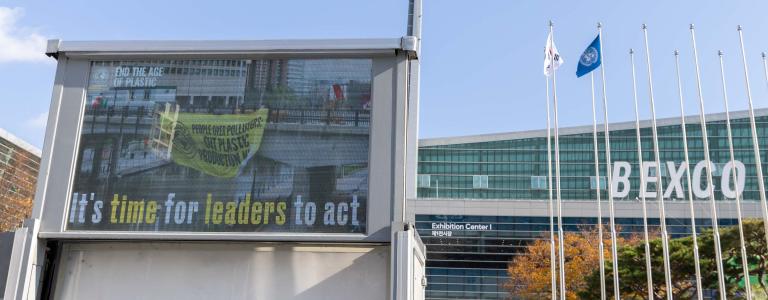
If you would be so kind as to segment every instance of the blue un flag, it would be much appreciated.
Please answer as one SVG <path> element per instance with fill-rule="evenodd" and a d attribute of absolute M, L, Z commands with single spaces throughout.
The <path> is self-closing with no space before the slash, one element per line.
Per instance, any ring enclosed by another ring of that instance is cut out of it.
<path fill-rule="evenodd" d="M 598 34 L 591 44 L 585 49 L 580 58 L 576 73 L 577 77 L 580 77 L 589 73 L 597 68 L 601 65 L 601 56 L 600 35 Z"/>

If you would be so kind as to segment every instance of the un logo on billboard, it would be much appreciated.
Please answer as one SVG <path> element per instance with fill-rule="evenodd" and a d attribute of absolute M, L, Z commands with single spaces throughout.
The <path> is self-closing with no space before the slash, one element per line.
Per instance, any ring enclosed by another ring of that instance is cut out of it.
<path fill-rule="evenodd" d="M 579 61 L 580 63 L 581 64 L 588 67 L 595 63 L 598 59 L 598 52 L 596 48 L 594 47 L 589 47 L 589 48 L 585 50 L 581 57 Z"/>
<path fill-rule="evenodd" d="M 93 85 L 106 85 L 109 83 L 110 75 L 110 71 L 108 68 L 104 67 L 94 67 L 91 74 L 90 84 Z"/>

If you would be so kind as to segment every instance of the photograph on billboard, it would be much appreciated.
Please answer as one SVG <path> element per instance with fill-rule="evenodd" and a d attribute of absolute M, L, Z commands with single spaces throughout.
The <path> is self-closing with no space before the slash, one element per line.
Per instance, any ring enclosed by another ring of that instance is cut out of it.
<path fill-rule="evenodd" d="M 109 231 L 250 232 L 300 233 L 366 233 L 368 194 L 372 66 L 372 59 L 323 59 L 95 61 L 91 63 L 73 185 L 67 219 L 67 230 Z"/>

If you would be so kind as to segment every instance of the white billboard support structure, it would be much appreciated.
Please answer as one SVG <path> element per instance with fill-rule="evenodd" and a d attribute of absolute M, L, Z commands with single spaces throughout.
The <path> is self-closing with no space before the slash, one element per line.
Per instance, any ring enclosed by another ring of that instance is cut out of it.
<path fill-rule="evenodd" d="M 395 273 L 398 289 L 394 299 L 411 300 L 419 300 L 425 298 L 427 284 L 426 265 L 426 249 L 419 236 L 414 226 L 407 226 L 406 230 L 400 231 L 396 234 L 395 246 L 397 265 L 401 270 Z"/>

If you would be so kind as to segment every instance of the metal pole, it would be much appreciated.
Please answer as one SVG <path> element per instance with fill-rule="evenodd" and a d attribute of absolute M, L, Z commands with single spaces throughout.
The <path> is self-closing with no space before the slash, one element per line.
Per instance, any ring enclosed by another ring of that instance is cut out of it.
<path fill-rule="evenodd" d="M 768 83 L 768 62 L 766 62 L 766 52 L 762 52 L 761 54 L 764 68 L 764 72 L 767 83 Z"/>
<path fill-rule="evenodd" d="M 749 82 L 748 69 L 747 65 L 743 39 L 742 27 L 739 25 L 737 28 L 739 35 L 740 45 L 742 57 L 746 90 L 749 107 L 749 113 L 753 147 L 760 197 L 761 207 L 763 215 L 763 220 L 766 238 L 766 242 L 768 243 L 768 204 L 766 201 L 766 191 L 765 187 L 760 153 L 760 149 L 755 120 L 752 99 L 751 90 Z M 765 55 L 763 52 L 763 59 L 765 63 Z"/>
<path fill-rule="evenodd" d="M 548 203 L 550 227 L 550 261 L 551 283 L 552 300 L 557 299 L 557 278 L 556 271 L 557 273 L 556 261 L 557 257 L 555 247 L 556 249 L 556 245 L 554 231 L 554 214 L 553 209 L 554 205 L 553 201 L 552 182 L 552 166 L 551 143 L 550 112 L 549 79 L 546 79 L 546 93 L 547 99 L 546 103 L 547 113 L 547 160 L 548 182 L 547 186 L 548 190 Z"/>
<path fill-rule="evenodd" d="M 724 272 L 722 261 L 722 254 L 718 221 L 717 209 L 714 194 L 714 190 L 712 187 L 713 180 L 712 175 L 712 163 L 710 159 L 709 145 L 706 121 L 699 65 L 694 25 L 692 23 L 690 27 L 696 74 L 699 105 L 699 113 L 705 161 L 707 162 L 707 188 L 710 200 L 711 208 L 711 214 L 716 261 L 719 293 L 721 300 L 726 300 L 727 292 L 725 285 Z"/>
<path fill-rule="evenodd" d="M 703 296 L 702 280 L 701 273 L 697 234 L 696 227 L 694 204 L 693 203 L 692 182 L 690 170 L 690 164 L 687 137 L 687 130 L 685 118 L 684 102 L 680 72 L 679 61 L 679 50 L 674 50 L 675 60 L 675 67 L 677 79 L 678 92 L 680 105 L 680 110 L 681 124 L 684 152 L 685 166 L 685 170 L 687 170 L 687 186 L 688 188 L 687 195 L 689 202 L 693 247 L 696 282 L 697 299 L 702 300 Z"/>
<path fill-rule="evenodd" d="M 764 70 L 764 74 L 766 79 L 766 83 L 768 84 L 768 63 L 766 60 L 766 52 L 762 52 L 761 54 L 763 63 Z"/>
<path fill-rule="evenodd" d="M 649 99 L 651 111 L 652 130 L 656 171 L 655 177 L 657 178 L 656 193 L 659 210 L 663 257 L 666 285 L 667 289 L 666 296 L 667 300 L 672 300 L 672 284 L 669 255 L 668 233 L 667 235 L 665 208 L 663 196 L 663 177 L 661 174 L 660 154 L 655 113 L 655 103 L 653 93 L 652 73 L 650 55 L 647 33 L 647 26 L 643 23 L 642 28 L 644 36 L 648 74 L 649 94 Z M 641 172 L 643 172 L 641 167 Z"/>
<path fill-rule="evenodd" d="M 766 241 L 768 244 L 768 204 L 765 200 L 761 200 L 761 205 L 765 236 L 766 234 Z M 764 70 L 764 74 L 766 79 L 766 83 L 768 84 L 768 64 L 766 61 L 766 52 L 762 52 L 762 58 Z M 755 137 L 756 128 L 754 118 L 754 112 L 750 105 L 749 113 L 750 111 L 750 121 L 752 132 Z M 753 141 L 754 144 L 754 138 Z"/>
<path fill-rule="evenodd" d="M 552 66 L 553 97 L 554 109 L 554 122 L 555 144 L 555 161 L 556 195 L 558 218 L 559 261 L 560 267 L 560 299 L 565 300 L 566 298 L 565 276 L 564 239 L 562 213 L 561 184 L 560 186 L 560 168 L 559 145 L 559 133 L 558 110 L 558 105 L 556 85 L 556 71 L 553 65 Z M 553 22 L 550 21 L 550 32 L 552 36 L 553 45 L 554 43 Z M 554 64 L 554 59 L 550 63 Z"/>
<path fill-rule="evenodd" d="M 652 272 L 652 265 L 650 249 L 647 212 L 647 203 L 644 193 L 639 193 L 641 199 L 643 214 L 643 228 L 645 251 L 646 271 L 648 294 L 648 299 L 650 300 L 654 299 Z M 634 55 L 634 51 L 630 48 L 630 52 L 633 86 L 633 96 L 635 112 L 635 121 L 636 137 L 638 161 L 638 166 L 642 169 L 643 162 L 640 123 L 637 93 L 636 79 Z M 640 175 L 640 184 L 642 187 L 645 183 L 645 174 L 641 170 Z"/>
<path fill-rule="evenodd" d="M 606 163 L 606 181 L 610 183 L 612 178 L 611 169 L 611 158 L 610 137 L 608 121 L 608 111 L 606 90 L 605 67 L 605 63 L 603 55 L 602 25 L 599 23 L 597 24 L 598 34 L 600 37 L 600 57 L 601 65 L 602 93 L 604 120 L 604 133 L 605 141 Z M 614 297 L 616 300 L 620 300 L 620 295 L 618 266 L 617 243 L 617 237 L 614 213 L 614 201 L 611 188 L 606 189 L 609 202 L 609 220 L 611 232 L 611 243 L 614 290 Z"/>
<path fill-rule="evenodd" d="M 601 299 L 606 300 L 605 274 L 605 265 L 603 235 L 602 210 L 601 201 L 601 188 L 600 183 L 599 160 L 598 143 L 596 119 L 596 110 L 594 84 L 594 73 L 590 73 L 592 102 L 593 130 L 593 139 L 594 163 L 596 187 L 597 210 L 598 218 L 597 226 L 598 230 L 599 267 L 600 281 L 600 291 Z"/>
<path fill-rule="evenodd" d="M 732 179 L 734 183 L 735 197 L 737 212 L 737 222 L 739 234 L 740 249 L 742 258 L 742 269 L 745 282 L 745 291 L 747 295 L 747 299 L 752 299 L 751 285 L 749 283 L 749 269 L 743 231 L 742 216 L 738 179 L 736 172 L 734 151 L 729 110 L 729 103 L 727 93 L 723 57 L 723 51 L 719 50 L 718 53 L 720 66 L 723 95 L 726 118 L 726 128 L 729 147 L 729 152 L 730 158 Z M 726 200 L 725 191 L 728 187 L 723 185 L 721 189 L 724 195 L 724 200 Z M 722 176 L 728 176 L 724 172 Z"/>

